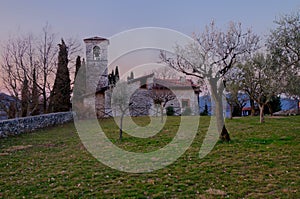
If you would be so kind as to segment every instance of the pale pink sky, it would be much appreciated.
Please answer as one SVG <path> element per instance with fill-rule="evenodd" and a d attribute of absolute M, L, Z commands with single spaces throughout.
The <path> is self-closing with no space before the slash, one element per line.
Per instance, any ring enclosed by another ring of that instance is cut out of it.
<path fill-rule="evenodd" d="M 20 1 L 18 0 L 2 0 L 0 7 L 0 45 L 6 42 L 10 35 L 30 32 L 36 35 L 40 33 L 43 26 L 48 22 L 52 27 L 53 31 L 57 33 L 58 37 L 75 37 L 82 41 L 82 39 L 92 36 L 110 37 L 115 34 L 129 29 L 141 27 L 156 27 L 169 28 L 190 35 L 194 32 L 201 32 L 206 24 L 208 24 L 213 18 L 219 26 L 223 27 L 230 21 L 238 21 L 242 23 L 244 27 L 252 27 L 254 32 L 264 37 L 274 25 L 273 20 L 277 17 L 283 14 L 290 13 L 300 8 L 300 0 L 294 0 L 233 0 L 222 1 L 214 0 L 206 1 L 192 0 L 188 1 L 174 0 L 153 0 L 149 1 L 133 0 L 109 0 L 69 1 L 53 0 L 49 1 L 33 0 Z M 135 65 L 123 60 L 123 65 Z M 120 69 L 122 72 L 122 65 Z"/>

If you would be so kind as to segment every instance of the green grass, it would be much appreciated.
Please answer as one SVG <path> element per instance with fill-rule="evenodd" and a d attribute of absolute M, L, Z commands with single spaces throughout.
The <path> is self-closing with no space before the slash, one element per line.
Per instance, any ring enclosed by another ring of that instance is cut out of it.
<path fill-rule="evenodd" d="M 209 124 L 209 117 L 201 117 L 199 130 L 194 141 L 185 154 L 172 164 L 162 169 L 150 173 L 140 174 L 131 174 L 111 169 L 98 161 L 87 151 L 81 143 L 73 124 L 67 124 L 14 137 L 0 139 L 0 198 L 54 198 L 163 198 L 300 198 L 300 161 L 299 157 L 300 147 L 300 116 L 281 118 L 266 118 L 266 124 L 259 124 L 257 117 L 238 118 L 226 121 L 232 140 L 229 144 L 218 142 L 212 151 L 204 159 L 199 159 L 199 150 Z M 153 151 L 170 142 L 178 128 L 179 117 L 169 117 L 165 126 L 158 135 L 145 139 L 131 137 L 125 133 L 123 142 L 118 142 L 118 130 L 112 119 L 107 119 L 100 122 L 108 137 L 119 147 L 129 151 Z M 142 126 L 149 122 L 149 118 L 135 118 L 137 123 Z"/>

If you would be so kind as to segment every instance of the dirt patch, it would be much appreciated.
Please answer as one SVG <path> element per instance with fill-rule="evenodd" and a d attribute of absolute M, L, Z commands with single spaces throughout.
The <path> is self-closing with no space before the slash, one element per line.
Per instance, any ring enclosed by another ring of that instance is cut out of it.
<path fill-rule="evenodd" d="M 19 145 L 17 146 L 13 146 L 7 149 L 4 149 L 3 151 L 8 153 L 11 152 L 22 150 L 23 150 L 33 147 L 33 145 Z"/>
<path fill-rule="evenodd" d="M 273 117 L 274 119 L 279 118 L 287 118 L 287 116 L 270 116 L 268 117 L 272 119 Z"/>
<path fill-rule="evenodd" d="M 6 156 L 10 154 L 6 152 L 5 152 L 4 153 L 0 153 L 0 156 Z"/>
<path fill-rule="evenodd" d="M 207 193 L 211 195 L 222 195 L 222 196 L 226 195 L 226 192 L 222 191 L 223 190 L 208 188 L 210 189 L 206 190 Z"/>
<path fill-rule="evenodd" d="M 49 148 L 60 147 L 61 148 L 66 146 L 66 144 L 62 143 L 45 143 L 43 144 L 39 144 L 34 146 L 46 148 Z"/>
<path fill-rule="evenodd" d="M 58 146 L 52 143 L 44 143 L 46 144 L 41 144 L 36 146 L 43 147 L 50 148 Z"/>

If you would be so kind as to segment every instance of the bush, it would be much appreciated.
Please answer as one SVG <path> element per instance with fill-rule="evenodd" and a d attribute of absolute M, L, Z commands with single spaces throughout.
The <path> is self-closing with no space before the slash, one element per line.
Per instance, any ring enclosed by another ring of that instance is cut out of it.
<path fill-rule="evenodd" d="M 264 114 L 273 114 L 275 112 L 281 111 L 281 104 L 280 97 L 274 96 L 273 96 L 270 101 L 267 105 L 264 110 Z"/>
<path fill-rule="evenodd" d="M 167 116 L 173 116 L 175 112 L 173 107 L 171 106 L 170 106 L 166 108 L 166 112 Z"/>

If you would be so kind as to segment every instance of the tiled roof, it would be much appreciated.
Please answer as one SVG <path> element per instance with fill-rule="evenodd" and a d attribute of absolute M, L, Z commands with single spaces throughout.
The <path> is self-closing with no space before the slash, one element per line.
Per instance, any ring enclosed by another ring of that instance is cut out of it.
<path fill-rule="evenodd" d="M 84 39 L 84 41 L 101 41 L 108 40 L 108 39 L 101 37 L 96 36 L 94 37 Z"/>
<path fill-rule="evenodd" d="M 188 89 L 192 88 L 196 94 L 201 92 L 200 87 L 199 85 L 194 84 L 192 80 L 188 79 L 156 79 L 156 77 L 153 81 L 154 85 L 154 87 L 159 87 L 161 86 L 166 87 L 172 89 Z"/>
<path fill-rule="evenodd" d="M 201 92 L 200 87 L 199 85 L 194 84 L 192 80 L 190 79 L 181 78 L 179 79 L 161 79 L 153 77 L 154 75 L 152 72 L 151 74 L 139 77 L 128 81 L 128 83 L 132 83 L 137 81 L 141 81 L 148 78 L 153 78 L 153 87 L 164 87 L 176 89 L 185 89 L 194 88 L 192 89 L 196 92 Z"/>
<path fill-rule="evenodd" d="M 161 85 L 163 86 L 173 88 L 171 87 L 181 88 L 194 87 L 198 87 L 198 85 L 194 84 L 192 80 L 188 79 L 182 79 L 184 80 L 178 79 L 160 79 L 154 78 L 153 83 L 156 84 Z"/>

